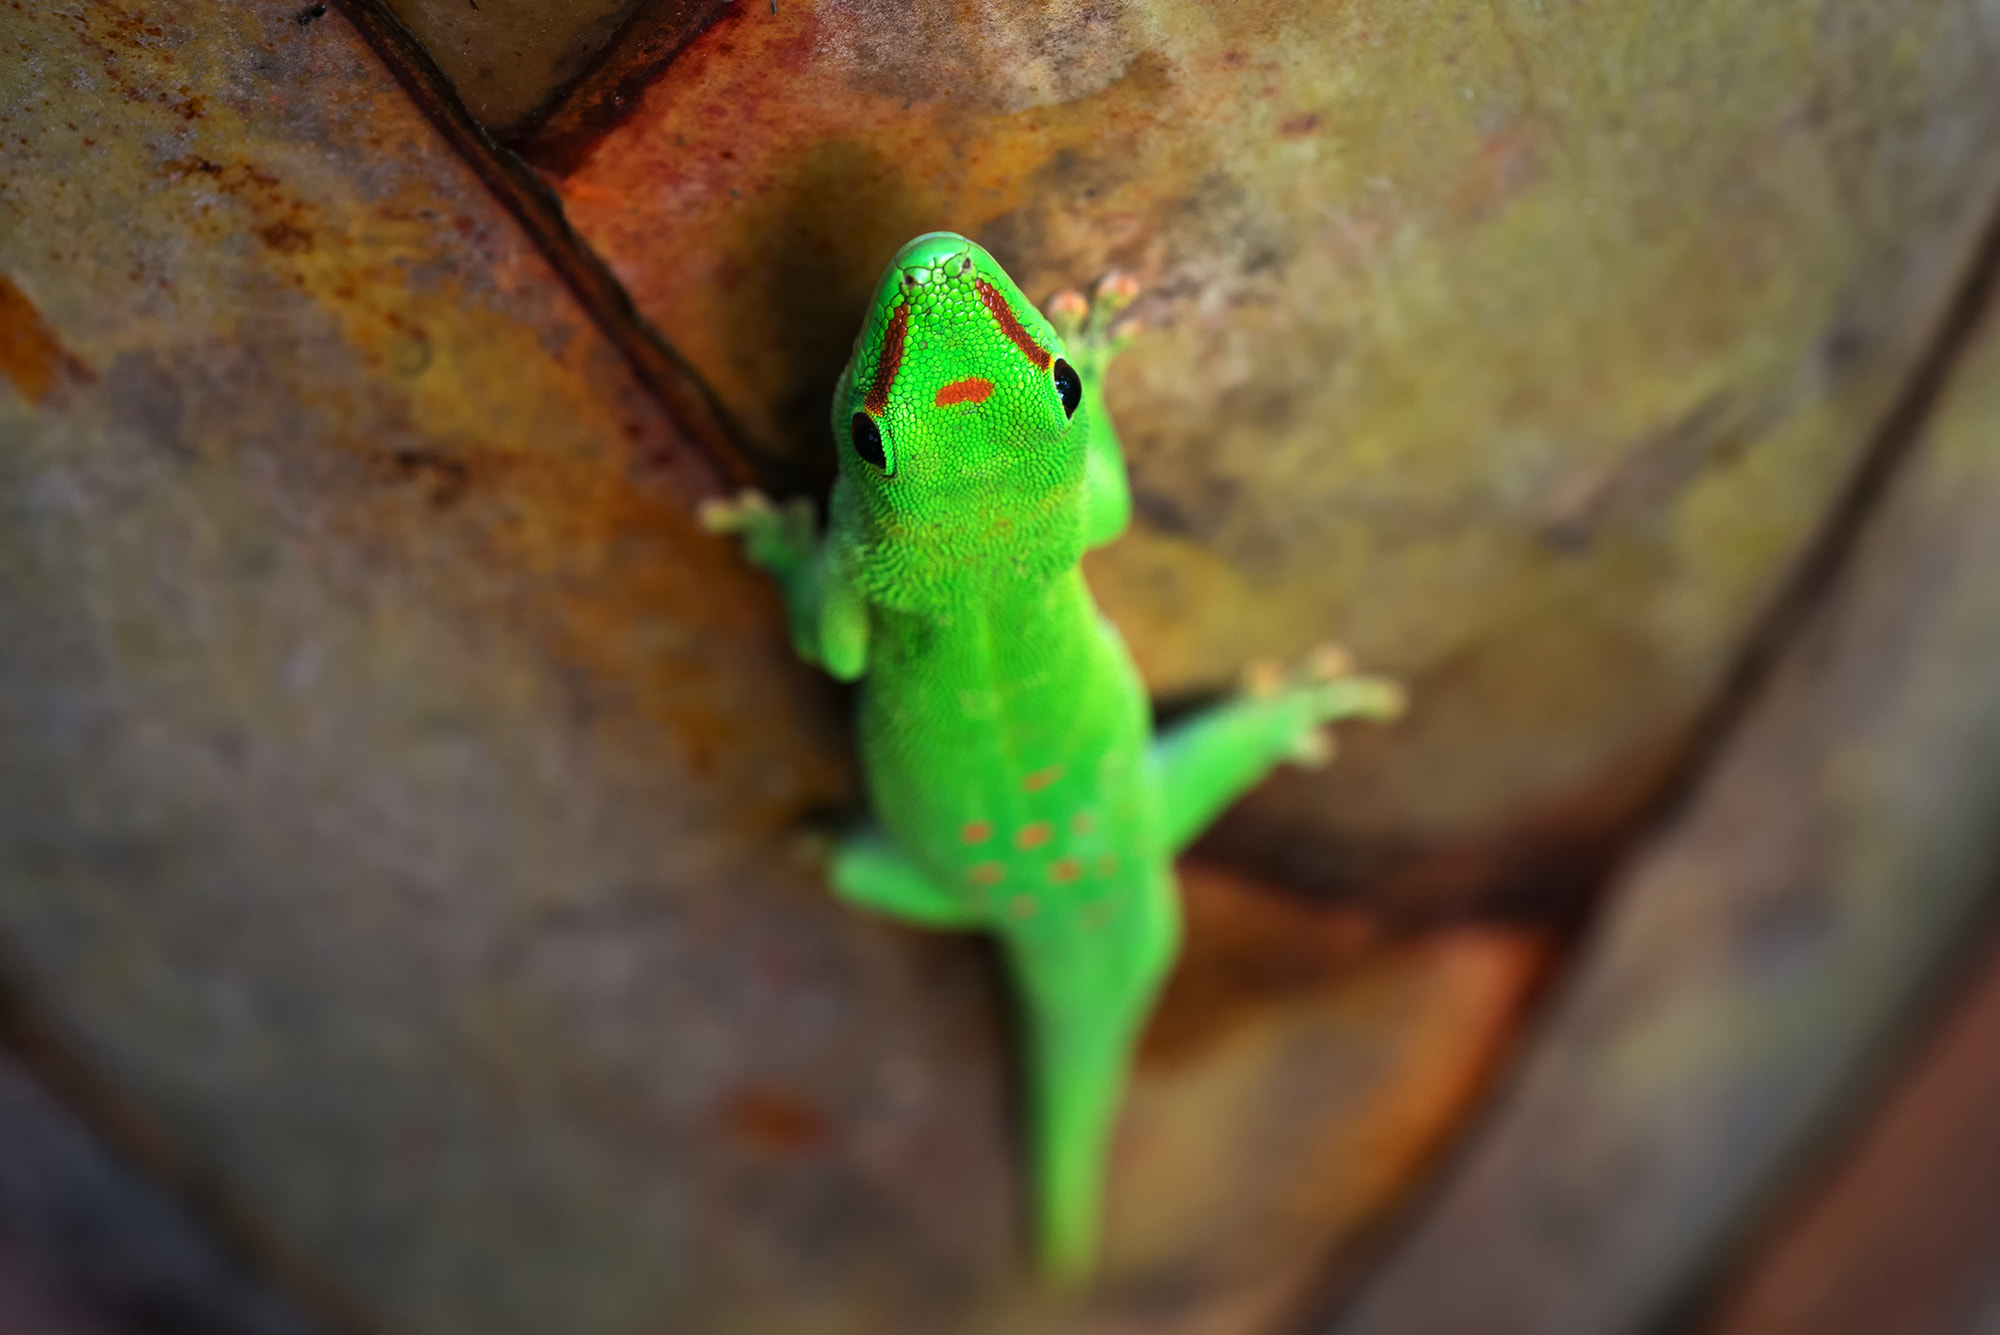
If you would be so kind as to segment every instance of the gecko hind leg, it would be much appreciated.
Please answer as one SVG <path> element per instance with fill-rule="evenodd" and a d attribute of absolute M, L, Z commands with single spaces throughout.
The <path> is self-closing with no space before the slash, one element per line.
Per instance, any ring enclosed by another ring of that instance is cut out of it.
<path fill-rule="evenodd" d="M 1150 761 L 1158 791 L 1168 848 L 1177 854 L 1226 808 L 1280 763 L 1323 764 L 1331 755 L 1331 743 L 1323 725 L 1346 718 L 1392 719 L 1402 711 L 1405 693 L 1397 683 L 1381 678 L 1348 675 L 1344 654 L 1323 650 L 1303 675 L 1288 680 L 1272 671 L 1252 672 L 1245 693 L 1192 717 L 1163 734 L 1153 745 Z"/>
<path fill-rule="evenodd" d="M 988 925 L 985 917 L 968 898 L 936 883 L 878 830 L 869 830 L 843 839 L 833 854 L 829 877 L 835 895 L 846 902 L 916 925 L 947 930 L 974 929 Z"/>

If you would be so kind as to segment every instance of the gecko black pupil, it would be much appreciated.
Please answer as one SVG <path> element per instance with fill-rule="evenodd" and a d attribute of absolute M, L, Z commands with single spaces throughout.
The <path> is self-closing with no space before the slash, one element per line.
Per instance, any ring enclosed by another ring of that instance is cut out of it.
<path fill-rule="evenodd" d="M 886 471 L 886 461 L 879 427 L 867 413 L 856 412 L 851 421 L 851 432 L 854 449 L 859 456 L 877 468 Z"/>
<path fill-rule="evenodd" d="M 1066 417 L 1073 417 L 1081 398 L 1081 384 L 1079 376 L 1066 360 L 1057 358 L 1052 366 L 1053 376 Z"/>

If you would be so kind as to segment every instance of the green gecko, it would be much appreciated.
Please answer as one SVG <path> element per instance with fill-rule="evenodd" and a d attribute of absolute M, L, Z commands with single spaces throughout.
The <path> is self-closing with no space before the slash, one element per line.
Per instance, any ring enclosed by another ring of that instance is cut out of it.
<path fill-rule="evenodd" d="M 1125 337 L 1112 323 L 1135 294 L 1129 280 L 1107 279 L 1093 301 L 1065 292 L 1044 319 L 984 248 L 942 231 L 918 237 L 899 250 L 882 277 L 831 406 L 839 469 L 823 537 L 806 500 L 776 507 L 755 492 L 703 509 L 710 529 L 741 534 L 749 558 L 781 585 L 798 654 L 843 681 L 859 681 L 858 737 L 877 826 L 850 835 L 832 851 L 829 880 L 838 898 L 928 928 L 992 932 L 1004 950 L 1024 1027 L 1037 1237 L 1043 1271 L 1060 1283 L 1086 1279 L 1095 1261 L 1108 1142 L 1136 1042 L 1180 942 L 1180 914 L 1172 861 L 1220 811 L 1282 761 L 1322 762 L 1330 749 L 1321 725 L 1346 717 L 1392 718 L 1402 707 L 1402 691 L 1388 680 L 1349 676 L 1335 653 L 1290 676 L 1268 672 L 1247 691 L 1154 737 L 1147 693 L 1121 638 L 1092 601 L 1079 559 L 1128 527 L 1131 505 L 1124 459 L 1102 398 L 1103 370 Z"/>

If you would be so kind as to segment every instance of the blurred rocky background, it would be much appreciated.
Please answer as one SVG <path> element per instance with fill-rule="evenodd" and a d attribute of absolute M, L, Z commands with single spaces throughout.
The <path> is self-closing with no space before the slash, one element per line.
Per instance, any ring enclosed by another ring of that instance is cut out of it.
<path fill-rule="evenodd" d="M 1008 5 L 917 0 L 9 0 L 0 37 L 0 1332 L 55 1335 L 647 1335 L 651 1332 L 1272 1335 L 1992 1331 L 2000 1321 L 2000 936 L 2000 332 L 1990 314 L 2000 188 L 2000 7 L 1987 0 L 1482 0 L 1050 0 Z M 771 591 L 692 519 L 699 500 L 745 485 L 817 495 L 830 479 L 824 407 L 879 266 L 907 236 L 938 227 L 973 235 L 1038 298 L 1120 268 L 1140 278 L 1143 332 L 1106 387 L 1131 458 L 1139 521 L 1089 572 L 1167 713 L 1228 687 L 1244 664 L 1337 640 L 1415 689 L 1404 723 L 1348 733 L 1332 769 L 1273 780 L 1183 867 L 1190 944 L 1150 1034 L 1116 1147 L 1107 1274 L 1087 1297 L 1052 1298 L 1025 1273 L 1007 1003 L 986 949 L 837 910 L 816 881 L 809 832 L 860 808 L 842 692 L 792 661 Z"/>

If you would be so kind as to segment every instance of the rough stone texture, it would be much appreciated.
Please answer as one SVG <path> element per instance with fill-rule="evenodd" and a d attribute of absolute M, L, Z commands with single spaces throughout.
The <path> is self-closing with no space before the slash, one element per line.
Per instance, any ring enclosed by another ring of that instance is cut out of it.
<path fill-rule="evenodd" d="M 1856 1137 L 1790 1212 L 1772 1238 L 1756 1249 L 1704 1328 L 1708 1335 L 1871 1335 L 1906 1330 L 1935 1335 L 1987 1335 L 2000 1328 L 2000 1149 L 1993 1132 L 2000 1123 L 2000 952 L 1989 948 L 1968 995 L 1958 1001 Z"/>
<path fill-rule="evenodd" d="M 690 518 L 716 482 L 595 323 L 333 10 L 295 4 L 23 2 L 0 9 L 0 911 L 0 958 L 52 1032 L 247 1218 L 391 1332 L 924 1332 L 1254 1335 L 1295 1316 L 1343 1245 L 1405 1192 L 1488 1078 L 1552 946 L 1534 931 L 1473 926 L 1398 938 L 1377 911 L 1311 909 L 1212 868 L 1189 869 L 1190 949 L 1152 1033 L 1116 1154 L 1108 1283 L 1088 1303 L 1056 1303 L 1024 1283 L 1005 1017 L 983 952 L 835 910 L 818 886 L 806 829 L 855 807 L 840 693 L 791 661 L 771 592 Z M 1458 904 L 1526 830 L 1555 848 L 1628 815 L 1842 478 L 1953 284 L 2000 171 L 1990 6 L 1722 0 L 1696 11 L 1601 5 L 848 6 L 742 3 L 561 183 L 568 209 L 736 410 L 764 468 L 819 459 L 824 395 L 881 256 L 925 225 L 974 231 L 1042 291 L 1119 263 L 1149 281 L 1152 329 L 1110 387 L 1134 454 L 1145 523 L 1094 572 L 1161 689 L 1178 695 L 1335 633 L 1419 685 L 1411 724 L 1357 741 L 1329 778 L 1278 786 L 1223 844 L 1306 881 L 1352 883 L 1442 849 L 1448 869 L 1372 891 L 1393 908 Z M 1772 686 L 1714 784 L 1624 889 L 1591 963 L 1467 1172 L 1351 1316 L 1358 1329 L 1613 1331 L 1650 1319 L 1725 1240 L 1991 877 L 2000 759 L 1995 653 L 1993 375 L 1968 371 L 1841 594 Z"/>
<path fill-rule="evenodd" d="M 1984 334 L 1962 355 L 1921 436 L 1898 466 L 1831 593 L 1779 661 L 1689 807 L 1643 852 L 1610 901 L 1606 915 L 1503 1103 L 1440 1197 L 1345 1318 L 1322 1328 L 1343 1335 L 1598 1335 L 1670 1329 L 1777 1180 L 1833 1114 L 2000 888 L 2000 673 L 2000 332 L 1989 309 Z"/>
<path fill-rule="evenodd" d="M 1987 0 L 1729 0 L 1712 4 L 1239 0 L 964 5 L 952 0 L 735 4 L 638 101 L 630 118 L 557 182 L 570 218 L 627 282 L 641 309 L 704 372 L 765 454 L 827 465 L 826 398 L 880 264 L 910 234 L 946 226 L 989 244 L 1037 297 L 1119 266 L 1142 278 L 1151 330 L 1114 372 L 1108 393 L 1132 457 L 1140 530 L 1093 561 L 1093 580 L 1159 693 L 1175 696 L 1224 686 L 1250 656 L 1292 656 L 1329 637 L 1413 681 L 1419 706 L 1398 730 L 1358 737 L 1341 767 L 1273 784 L 1214 845 L 1301 884 L 1358 889 L 1428 911 L 1457 908 L 1628 819 L 1834 492 L 1929 332 L 2000 182 L 2000 12 Z"/>
<path fill-rule="evenodd" d="M 1124 1118 L 1113 1183 L 1107 1268 L 1115 1302 L 1104 1309 L 1105 1328 L 1182 1335 L 1258 1335 L 1287 1328 L 1324 1290 L 1330 1267 L 1343 1272 L 1362 1257 L 1352 1244 L 1404 1198 L 1511 1047 L 1524 1002 L 1553 959 L 1552 943 L 1526 932 L 1470 928 L 1399 940 L 1368 914 L 1321 911 L 1209 867 L 1182 870 L 1191 944 L 1156 1017 Z M 1031 1321 L 1023 1335 L 1052 1328 Z"/>
<path fill-rule="evenodd" d="M 537 158 L 558 159 L 620 119 L 631 101 L 731 0 L 490 0 L 460 4 L 453 0 L 350 0 L 357 9 L 380 7 L 417 39 L 473 119 L 498 141 L 529 145 Z"/>
<path fill-rule="evenodd" d="M 1391 942 L 1371 918 L 1271 905 L 1230 877 L 1196 873 L 1191 954 L 1136 1090 L 1115 1184 L 1114 1282 L 1094 1305 L 1050 1305 L 1022 1275 L 1008 1035 L 985 953 L 836 909 L 820 887 L 805 830 L 856 805 L 841 693 L 792 661 L 770 589 L 691 517 L 716 482 L 551 270 L 333 9 L 271 3 L 26 1 L 0 9 L 0 795 L 0 959 L 51 1033 L 245 1218 L 387 1330 L 432 1335 L 1132 1330 L 1247 1333 L 1300 1298 L 1317 1260 L 1406 1187 L 1488 1073 L 1549 947 L 1528 931 L 1468 929 Z"/>
<path fill-rule="evenodd" d="M 483 4 L 454 0 L 389 0 L 389 7 L 431 53 L 473 116 L 502 137 L 530 119 L 559 88 L 587 72 L 644 0 L 483 0 Z"/>
<path fill-rule="evenodd" d="M 202 1232 L 77 1122 L 12 1058 L 0 1055 L 0 1332 L 24 1335 L 313 1335 L 314 1326 L 252 1280 Z"/>

